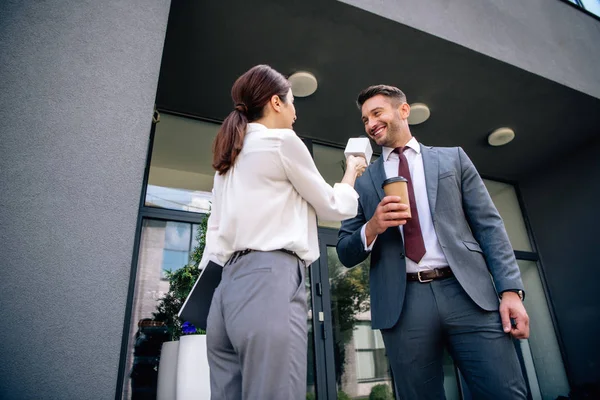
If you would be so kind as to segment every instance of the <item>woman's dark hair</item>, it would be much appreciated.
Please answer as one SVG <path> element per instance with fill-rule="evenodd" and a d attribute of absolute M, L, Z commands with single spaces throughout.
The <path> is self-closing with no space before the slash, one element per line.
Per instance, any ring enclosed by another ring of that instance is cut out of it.
<path fill-rule="evenodd" d="M 225 119 L 216 137 L 213 146 L 213 168 L 218 171 L 221 175 L 227 172 L 234 164 L 237 157 L 241 152 L 248 123 L 260 119 L 263 115 L 264 108 L 273 95 L 278 95 L 282 102 L 286 102 L 286 97 L 291 87 L 289 81 L 281 74 L 269 66 L 265 65 L 257 65 L 238 78 L 232 88 L 231 94 L 235 109 Z"/>

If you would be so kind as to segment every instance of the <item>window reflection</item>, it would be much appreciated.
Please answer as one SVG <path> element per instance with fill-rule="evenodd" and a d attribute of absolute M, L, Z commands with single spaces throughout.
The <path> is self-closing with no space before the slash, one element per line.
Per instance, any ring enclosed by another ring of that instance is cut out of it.
<path fill-rule="evenodd" d="M 381 396 L 375 398 L 387 398 L 392 399 L 392 386 L 388 363 L 380 332 L 371 330 L 369 282 L 368 278 L 369 270 L 368 260 L 351 269 L 345 268 L 338 259 L 335 247 L 327 246 L 327 264 L 331 294 L 332 321 L 334 345 L 336 383 L 338 392 L 338 399 L 356 399 L 367 398 L 372 394 Z"/>
<path fill-rule="evenodd" d="M 190 264 L 190 254 L 192 250 L 192 232 L 197 232 L 198 225 L 180 222 L 145 219 L 142 225 L 136 283 L 134 294 L 132 314 L 130 322 L 130 346 L 128 350 L 126 362 L 126 378 L 123 391 L 123 399 L 156 398 L 157 373 L 162 343 L 171 339 L 164 323 L 155 320 L 153 313 L 157 311 L 158 301 L 169 291 L 169 282 L 165 278 L 164 269 L 175 270 Z"/>
<path fill-rule="evenodd" d="M 523 217 L 514 186 L 510 184 L 485 179 L 484 182 L 493 201 L 504 222 L 508 236 L 514 250 L 525 251 L 532 251 L 531 245 Z"/>
<path fill-rule="evenodd" d="M 541 398 L 554 399 L 560 396 L 566 396 L 569 392 L 569 386 L 548 304 L 536 261 L 517 260 L 526 293 L 525 304 L 530 320 L 530 339 L 520 341 L 530 386 L 533 392 L 537 391 L 541 393 Z"/>
<path fill-rule="evenodd" d="M 220 125 L 195 120 L 161 113 L 161 120 L 156 126 L 145 206 L 201 213 L 206 213 L 209 209 L 213 184 L 214 170 L 212 166 L 212 144 Z"/>

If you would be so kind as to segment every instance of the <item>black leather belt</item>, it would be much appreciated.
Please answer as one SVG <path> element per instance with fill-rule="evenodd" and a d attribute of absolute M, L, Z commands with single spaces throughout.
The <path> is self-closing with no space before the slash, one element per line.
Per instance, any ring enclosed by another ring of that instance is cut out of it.
<path fill-rule="evenodd" d="M 234 252 L 230 258 L 225 264 L 225 266 L 229 265 L 235 262 L 240 258 L 252 252 L 256 251 L 257 250 L 249 249 L 245 249 L 247 250 L 238 251 Z M 286 253 L 300 259 L 300 258 L 295 252 L 285 249 L 279 249 L 273 251 L 278 251 Z"/>
<path fill-rule="evenodd" d="M 411 282 L 415 281 L 419 282 L 424 283 L 430 282 L 437 279 L 443 279 L 451 277 L 454 275 L 450 267 L 446 267 L 442 268 L 437 268 L 432 270 L 426 271 L 421 271 L 417 273 L 407 273 L 407 281 Z"/>

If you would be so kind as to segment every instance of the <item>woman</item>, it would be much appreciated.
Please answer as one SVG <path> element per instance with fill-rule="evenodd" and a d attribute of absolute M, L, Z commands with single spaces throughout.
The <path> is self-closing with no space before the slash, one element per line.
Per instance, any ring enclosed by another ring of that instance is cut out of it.
<path fill-rule="evenodd" d="M 319 257 L 316 216 L 325 220 L 343 220 L 357 215 L 358 196 L 353 187 L 355 179 L 366 167 L 365 159 L 349 156 L 343 182 L 331 188 L 320 175 L 306 147 L 292 129 L 296 116 L 290 84 L 280 73 L 265 65 L 257 65 L 237 79 L 231 90 L 235 108 L 225 120 L 215 140 L 213 166 L 216 171 L 211 215 L 208 224 L 205 253 L 200 267 L 204 267 L 210 258 L 224 266 L 222 280 L 214 295 L 207 322 L 207 340 L 212 399 L 284 400 L 291 399 L 305 399 L 306 387 L 307 333 L 307 306 L 304 275 L 305 267 Z"/>

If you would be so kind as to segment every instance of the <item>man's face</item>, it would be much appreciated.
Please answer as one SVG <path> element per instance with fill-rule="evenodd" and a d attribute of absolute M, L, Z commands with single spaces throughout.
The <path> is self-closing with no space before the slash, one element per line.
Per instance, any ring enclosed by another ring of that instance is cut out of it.
<path fill-rule="evenodd" d="M 395 106 L 391 99 L 382 95 L 377 95 L 365 101 L 362 107 L 362 118 L 367 135 L 375 141 L 378 145 L 388 147 L 395 147 L 401 136 L 401 128 L 403 121 L 404 108 L 409 106 L 405 103 Z"/>

